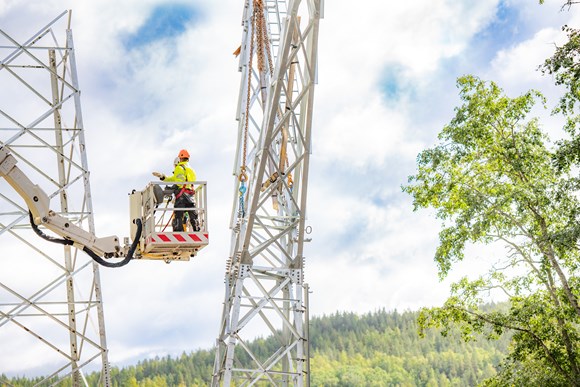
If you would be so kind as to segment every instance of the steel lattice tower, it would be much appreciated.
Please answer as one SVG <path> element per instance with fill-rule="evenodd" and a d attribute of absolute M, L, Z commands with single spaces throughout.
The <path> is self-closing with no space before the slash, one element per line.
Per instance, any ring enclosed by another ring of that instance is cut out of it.
<path fill-rule="evenodd" d="M 226 267 L 224 308 L 217 343 L 213 385 L 251 385 L 257 382 L 279 385 L 309 385 L 308 320 L 308 287 L 304 280 L 304 261 L 305 223 L 314 90 L 316 75 L 318 30 L 322 9 L 322 0 L 300 0 L 278 1 L 246 0 L 243 18 L 243 32 L 240 56 L 241 83 L 237 119 L 239 123 L 237 153 L 235 159 L 234 174 L 236 178 L 231 224 L 232 233 L 230 256 Z M 249 341 L 258 336 L 269 337 L 262 348 L 249 346 Z"/>
<path fill-rule="evenodd" d="M 73 385 L 84 385 L 83 373 L 101 369 L 101 385 L 110 386 L 109 369 L 98 265 L 76 247 L 53 244 L 38 237 L 31 230 L 28 211 L 22 199 L 0 178 L 0 340 L 3 354 L 10 353 L 12 358 L 22 359 L 23 364 L 31 353 L 42 356 L 54 370 L 40 385 L 56 384 L 70 377 Z M 17 159 L 22 170 L 50 196 L 52 209 L 87 231 L 94 233 L 93 214 L 83 124 L 72 34 L 70 27 L 71 15 L 69 11 L 65 11 L 26 41 L 18 41 L 0 28 L 0 84 L 4 93 L 0 100 L 0 147 L 7 147 Z M 29 364 L 26 369 L 31 369 L 37 364 Z"/>

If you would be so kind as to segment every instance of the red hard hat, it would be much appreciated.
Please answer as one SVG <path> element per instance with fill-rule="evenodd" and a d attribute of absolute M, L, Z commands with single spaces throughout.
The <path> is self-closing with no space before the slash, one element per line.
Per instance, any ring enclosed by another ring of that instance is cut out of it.
<path fill-rule="evenodd" d="M 181 158 L 185 158 L 189 159 L 190 157 L 190 155 L 188 151 L 184 149 L 183 149 L 179 151 L 178 157 Z"/>

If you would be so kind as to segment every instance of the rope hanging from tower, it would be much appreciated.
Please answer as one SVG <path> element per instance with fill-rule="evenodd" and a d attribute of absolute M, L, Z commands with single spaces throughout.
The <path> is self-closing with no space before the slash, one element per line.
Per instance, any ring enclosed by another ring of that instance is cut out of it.
<path fill-rule="evenodd" d="M 239 195 L 239 204 L 238 217 L 245 217 L 245 211 L 244 207 L 245 199 L 245 194 L 247 190 L 246 183 L 248 179 L 247 172 L 247 149 L 249 125 L 250 107 L 252 92 L 253 60 L 255 52 L 257 59 L 257 66 L 260 82 L 265 80 L 261 75 L 268 71 L 271 78 L 274 72 L 270 41 L 268 35 L 267 22 L 265 13 L 263 0 L 252 0 L 252 10 L 249 25 L 251 32 L 249 52 L 247 66 L 247 89 L 245 111 L 242 145 L 242 158 L 238 178 L 240 182 Z M 279 168 L 281 172 L 288 167 L 289 164 L 286 152 L 286 146 L 283 144 Z M 287 174 L 288 186 L 291 190 L 293 183 L 291 174 Z M 282 128 L 283 136 L 283 142 L 287 141 L 288 135 L 286 128 Z M 269 180 L 276 179 L 279 175 L 275 170 Z M 265 94 L 262 94 L 264 107 L 266 103 L 265 98 Z M 266 186 L 262 185 L 262 191 L 270 184 L 266 181 Z M 265 89 L 267 85 L 261 85 L 261 92 Z M 280 118 L 282 114 L 278 109 L 277 113 Z"/>
<path fill-rule="evenodd" d="M 247 173 L 247 149 L 249 125 L 250 106 L 252 86 L 251 87 L 253 58 L 255 49 L 254 45 L 257 44 L 258 69 L 261 74 L 265 69 L 265 64 L 264 51 L 266 51 L 270 74 L 272 76 L 273 70 L 269 40 L 267 34 L 266 22 L 262 0 L 253 0 L 253 11 L 250 20 L 251 37 L 250 40 L 250 49 L 248 57 L 247 69 L 247 89 L 244 127 L 242 145 L 242 157 L 240 169 L 238 176 L 240 182 L 239 195 L 239 204 L 238 217 L 245 217 L 245 211 L 244 206 L 246 189 Z"/>

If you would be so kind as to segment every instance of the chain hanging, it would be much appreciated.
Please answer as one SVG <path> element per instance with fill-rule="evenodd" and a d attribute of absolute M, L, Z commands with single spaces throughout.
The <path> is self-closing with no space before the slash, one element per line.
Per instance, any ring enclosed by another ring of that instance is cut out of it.
<path fill-rule="evenodd" d="M 244 203 L 246 190 L 245 182 L 247 181 L 247 174 L 246 172 L 248 131 L 249 125 L 249 115 L 251 95 L 252 61 L 253 63 L 254 44 L 255 30 L 254 26 L 255 14 L 255 6 L 254 11 L 250 19 L 250 23 L 251 33 L 249 57 L 247 67 L 247 90 L 245 111 L 243 136 L 242 147 L 242 159 L 238 178 L 240 182 L 239 195 L 239 204 L 238 217 L 242 219 L 245 215 Z"/>
<path fill-rule="evenodd" d="M 250 105 L 252 93 L 252 69 L 254 53 L 257 55 L 257 67 L 260 74 L 266 72 L 266 62 L 267 60 L 268 70 L 271 77 L 274 71 L 272 57 L 268 35 L 266 17 L 264 11 L 264 4 L 262 0 L 252 0 L 253 7 L 252 14 L 249 21 L 251 30 L 250 47 L 247 66 L 247 90 L 243 133 L 242 156 L 241 164 L 238 178 L 240 182 L 239 195 L 240 193 L 238 215 L 242 218 L 245 214 L 244 204 L 245 194 L 247 189 L 245 184 L 248 180 L 247 171 L 247 148 L 249 125 Z M 285 152 L 283 152 L 280 166 L 282 170 L 288 167 L 288 160 Z M 288 185 L 291 191 L 293 183 L 291 174 L 287 174 Z M 283 128 L 283 133 L 287 136 L 286 128 Z M 281 118 L 281 111 L 276 112 Z M 263 184 L 262 191 L 265 188 Z"/>

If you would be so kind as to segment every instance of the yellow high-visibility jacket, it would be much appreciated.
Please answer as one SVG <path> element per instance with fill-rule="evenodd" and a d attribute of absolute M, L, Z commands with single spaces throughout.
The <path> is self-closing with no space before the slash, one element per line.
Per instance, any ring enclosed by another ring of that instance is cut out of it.
<path fill-rule="evenodd" d="M 180 162 L 176 165 L 172 176 L 166 176 L 164 181 L 169 182 L 182 182 L 186 181 L 191 182 L 196 182 L 196 174 L 194 170 L 188 165 L 187 161 L 182 161 L 184 162 Z M 192 189 L 191 184 L 188 184 L 184 187 L 189 190 Z M 183 188 L 183 185 L 176 185 L 180 188 Z"/>

